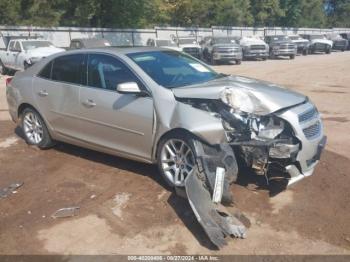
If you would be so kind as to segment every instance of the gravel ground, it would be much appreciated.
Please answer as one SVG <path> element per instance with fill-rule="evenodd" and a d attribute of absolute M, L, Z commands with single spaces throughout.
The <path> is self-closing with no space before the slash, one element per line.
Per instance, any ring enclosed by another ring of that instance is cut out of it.
<path fill-rule="evenodd" d="M 247 76 L 275 82 L 308 95 L 315 103 L 322 114 L 328 138 L 328 145 L 313 176 L 306 179 L 273 198 L 269 198 L 267 190 L 253 190 L 251 186 L 232 185 L 236 205 L 251 221 L 247 239 L 230 239 L 228 246 L 217 252 L 209 242 L 186 201 L 177 197 L 161 180 L 154 166 L 142 164 L 61 143 L 53 149 L 42 151 L 26 145 L 15 125 L 9 120 L 5 99 L 4 76 L 0 80 L 0 189 L 16 181 L 23 181 L 24 185 L 8 197 L 0 200 L 0 254 L 192 254 L 350 254 L 350 158 L 349 122 L 350 118 L 350 52 L 327 55 L 312 55 L 305 57 L 298 57 L 294 60 L 245 61 L 242 65 L 223 65 L 214 67 L 220 72 Z M 55 219 L 51 218 L 53 211 L 66 206 L 80 206 L 79 214 L 75 218 Z"/>

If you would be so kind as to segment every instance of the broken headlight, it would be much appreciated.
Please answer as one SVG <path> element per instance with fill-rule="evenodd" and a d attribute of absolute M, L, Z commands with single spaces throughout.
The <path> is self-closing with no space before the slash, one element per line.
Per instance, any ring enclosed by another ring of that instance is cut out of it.
<path fill-rule="evenodd" d="M 269 113 L 269 111 L 260 101 L 257 97 L 248 90 L 240 89 L 226 88 L 221 94 L 221 98 L 222 102 L 223 102 L 231 107 L 236 111 L 244 112 L 249 114 L 260 115 L 264 115 Z"/>
<path fill-rule="evenodd" d="M 282 133 L 285 127 L 285 125 L 284 121 L 280 119 L 275 117 L 269 116 L 270 117 L 266 117 L 259 119 L 255 118 L 251 123 L 251 127 L 254 132 L 259 138 L 268 139 L 273 139 L 275 138 Z"/>

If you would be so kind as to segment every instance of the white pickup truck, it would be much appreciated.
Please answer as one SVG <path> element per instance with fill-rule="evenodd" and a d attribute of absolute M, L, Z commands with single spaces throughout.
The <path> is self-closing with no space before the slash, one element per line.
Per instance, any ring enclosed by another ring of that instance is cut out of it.
<path fill-rule="evenodd" d="M 7 47 L 1 50 L 0 51 L 0 73 L 4 75 L 12 71 L 24 70 L 28 67 L 37 62 L 43 58 L 56 53 L 61 52 L 66 50 L 64 49 L 55 47 L 50 41 L 38 39 L 14 39 L 9 41 Z"/>

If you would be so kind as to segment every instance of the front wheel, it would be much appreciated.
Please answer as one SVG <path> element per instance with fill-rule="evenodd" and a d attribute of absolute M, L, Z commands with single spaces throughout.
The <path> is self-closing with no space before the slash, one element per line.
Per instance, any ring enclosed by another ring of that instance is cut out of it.
<path fill-rule="evenodd" d="M 325 52 L 326 54 L 330 54 L 331 52 L 331 48 L 329 48 L 331 47 L 327 48 Z"/>
<path fill-rule="evenodd" d="M 27 108 L 22 111 L 21 117 L 21 127 L 25 137 L 26 141 L 28 144 L 37 146 L 42 149 L 49 148 L 55 144 L 51 138 L 45 123 L 42 118 L 38 112 L 31 108 Z"/>
<path fill-rule="evenodd" d="M 192 172 L 195 166 L 195 161 L 194 152 L 190 135 L 176 134 L 171 135 L 167 136 L 160 141 L 157 152 L 157 161 L 159 170 L 162 176 L 168 185 L 172 187 L 179 186 L 184 186 L 184 182 L 186 177 Z"/>

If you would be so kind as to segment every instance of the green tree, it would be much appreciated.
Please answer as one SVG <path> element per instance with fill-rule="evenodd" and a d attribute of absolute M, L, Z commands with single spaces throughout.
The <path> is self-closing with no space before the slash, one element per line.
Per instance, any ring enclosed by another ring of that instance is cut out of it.
<path fill-rule="evenodd" d="M 67 0 L 22 0 L 20 6 L 21 19 L 16 23 L 22 25 L 46 26 L 58 26 L 60 22 L 61 17 L 64 12 L 64 8 Z"/>
<path fill-rule="evenodd" d="M 310 27 L 321 28 L 326 26 L 326 18 L 324 5 L 324 1 L 322 0 L 303 0 L 301 3 L 301 7 L 300 7 L 302 11 L 299 21 L 297 25 L 300 27 Z"/>
<path fill-rule="evenodd" d="M 19 0 L 0 0 L 0 25 L 16 25 L 18 20 L 20 19 L 20 7 L 21 1 Z"/>
<path fill-rule="evenodd" d="M 350 27 L 350 1 L 348 0 L 327 0 L 325 4 L 326 8 L 326 13 L 328 17 L 328 22 L 330 26 L 337 27 Z"/>
<path fill-rule="evenodd" d="M 254 18 L 254 25 L 257 26 L 278 26 L 280 22 L 281 18 L 285 16 L 285 12 L 284 11 L 280 6 L 280 1 L 278 0 L 251 0 L 251 13 Z"/>

